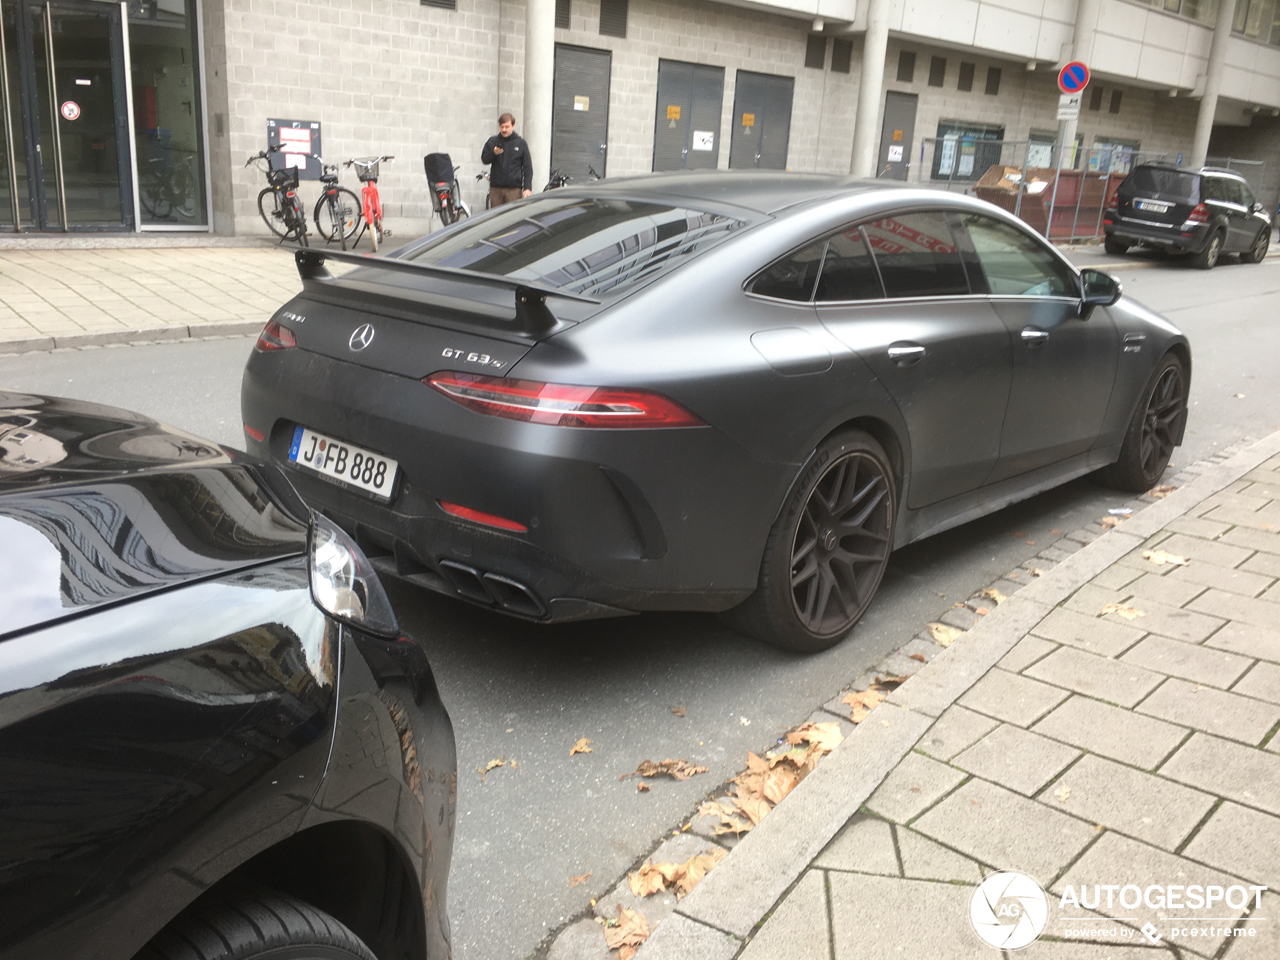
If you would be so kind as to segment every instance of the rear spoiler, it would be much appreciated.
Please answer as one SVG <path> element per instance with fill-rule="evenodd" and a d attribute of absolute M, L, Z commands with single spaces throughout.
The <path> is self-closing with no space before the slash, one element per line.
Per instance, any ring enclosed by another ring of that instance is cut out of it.
<path fill-rule="evenodd" d="M 556 297 L 591 304 L 599 304 L 600 300 L 530 281 L 436 265 L 421 264 L 411 261 L 344 252 L 324 251 L 304 248 L 295 251 L 295 259 L 301 280 L 332 280 L 334 276 L 323 266 L 326 260 L 423 276 L 432 276 L 473 283 L 483 286 L 507 288 L 514 292 L 515 319 L 521 332 L 531 334 L 547 333 L 557 325 L 557 320 L 545 303 L 548 297 Z"/>

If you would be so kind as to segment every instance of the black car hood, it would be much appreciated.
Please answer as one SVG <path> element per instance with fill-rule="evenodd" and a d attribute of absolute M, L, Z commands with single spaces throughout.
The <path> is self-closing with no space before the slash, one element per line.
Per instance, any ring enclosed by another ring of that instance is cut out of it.
<path fill-rule="evenodd" d="M 0 637 L 103 606 L 305 551 L 308 529 L 306 515 L 281 478 L 264 476 L 269 467 L 141 416 L 99 405 L 0 391 L 0 627 Z"/>

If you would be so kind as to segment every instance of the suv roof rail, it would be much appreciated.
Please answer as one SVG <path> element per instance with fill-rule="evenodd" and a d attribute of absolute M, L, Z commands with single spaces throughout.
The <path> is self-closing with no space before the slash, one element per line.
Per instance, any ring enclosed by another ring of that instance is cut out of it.
<path fill-rule="evenodd" d="M 1240 172 L 1229 168 L 1210 166 L 1205 166 L 1198 172 L 1220 174 L 1227 174 L 1241 179 L 1245 179 Z"/>

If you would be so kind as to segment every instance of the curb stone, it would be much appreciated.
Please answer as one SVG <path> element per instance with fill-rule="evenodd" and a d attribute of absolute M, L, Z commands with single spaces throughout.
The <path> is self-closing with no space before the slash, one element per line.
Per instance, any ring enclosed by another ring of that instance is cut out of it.
<path fill-rule="evenodd" d="M 255 334 L 261 331 L 265 321 L 233 321 L 160 327 L 145 329 L 78 334 L 68 336 L 42 337 L 6 341 L 0 340 L 0 356 L 68 349 L 114 345 L 137 345 L 165 341 L 210 339 L 218 337 Z"/>
<path fill-rule="evenodd" d="M 935 713 L 959 697 L 1005 654 L 1055 605 L 1150 536 L 1280 452 L 1280 430 L 1233 453 L 1223 452 L 1180 473 L 1194 477 L 1161 501 L 1140 500 L 1125 525 L 1107 531 L 1022 590 L 904 682 L 767 817 L 735 847 L 640 948 L 636 960 L 728 960 L 745 947 L 758 921 L 769 913 L 828 842 L 932 724 Z M 735 953 L 724 953 L 728 933 L 738 938 Z"/>

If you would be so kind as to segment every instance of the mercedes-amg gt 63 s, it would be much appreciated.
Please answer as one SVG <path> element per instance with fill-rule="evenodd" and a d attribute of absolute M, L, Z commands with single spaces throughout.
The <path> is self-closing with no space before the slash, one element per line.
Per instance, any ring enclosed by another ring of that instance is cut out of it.
<path fill-rule="evenodd" d="M 1192 359 L 1186 338 L 1171 324 L 1123 296 L 1112 276 L 1077 268 L 1020 222 L 991 205 L 961 196 L 816 175 L 710 171 L 603 181 L 535 196 L 413 242 L 384 260 L 299 250 L 303 290 L 269 319 L 243 374 L 242 411 L 249 450 L 283 465 L 304 498 L 355 539 L 378 570 L 531 620 L 555 621 L 657 610 L 721 611 L 743 629 L 792 650 L 817 651 L 838 642 L 863 613 L 877 589 L 891 550 L 1097 469 L 1123 489 L 1143 491 L 1158 481 L 1184 429 Z"/>
<path fill-rule="evenodd" d="M 402 632 L 375 572 L 347 534 L 307 509 L 277 467 L 129 413 L 99 405 L 0 391 L 0 900 L 0 959 L 9 960 L 238 960 L 305 957 L 329 960 L 446 960 L 450 956 L 445 898 L 454 827 L 456 761 L 453 731 L 420 644 Z"/>

